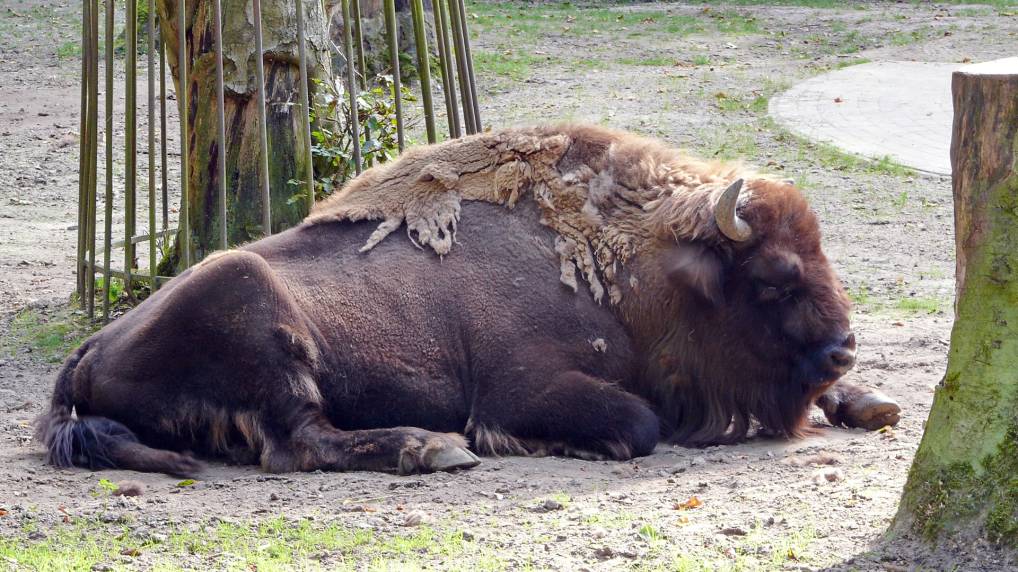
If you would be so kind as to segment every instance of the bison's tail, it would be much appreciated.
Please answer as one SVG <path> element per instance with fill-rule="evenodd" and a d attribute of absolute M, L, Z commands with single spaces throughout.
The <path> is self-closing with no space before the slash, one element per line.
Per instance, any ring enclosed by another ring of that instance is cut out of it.
<path fill-rule="evenodd" d="M 108 418 L 96 416 L 76 416 L 73 412 L 74 404 L 74 376 L 79 373 L 78 365 L 86 350 L 84 345 L 68 358 L 58 375 L 49 411 L 40 416 L 36 421 L 36 439 L 46 447 L 46 463 L 62 468 L 77 466 L 93 470 L 108 469 L 127 469 L 149 472 L 163 472 L 178 475 L 191 475 L 201 470 L 201 464 L 189 456 L 163 450 L 153 449 L 141 443 L 133 431 L 121 423 Z"/>

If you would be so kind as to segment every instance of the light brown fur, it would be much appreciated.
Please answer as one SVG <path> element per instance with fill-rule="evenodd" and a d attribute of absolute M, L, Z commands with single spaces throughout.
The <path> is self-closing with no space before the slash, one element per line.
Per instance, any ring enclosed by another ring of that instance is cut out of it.
<path fill-rule="evenodd" d="M 443 256 L 452 249 L 462 200 L 486 201 L 512 208 L 524 193 L 531 192 L 542 210 L 542 223 L 558 232 L 556 247 L 562 262 L 561 281 L 576 290 L 579 270 L 598 302 L 608 293 L 612 303 L 620 302 L 623 290 L 616 280 L 619 270 L 635 253 L 653 249 L 655 240 L 704 240 L 720 245 L 724 243 L 713 220 L 713 207 L 727 184 L 740 177 L 748 181 L 740 206 L 751 200 L 756 181 L 770 180 L 738 164 L 701 161 L 667 147 L 661 142 L 595 126 L 563 125 L 554 127 L 513 129 L 476 135 L 436 145 L 411 149 L 395 162 L 369 170 L 317 205 L 306 221 L 313 224 L 333 221 L 382 220 L 362 249 L 367 251 L 405 223 L 411 239 Z"/>

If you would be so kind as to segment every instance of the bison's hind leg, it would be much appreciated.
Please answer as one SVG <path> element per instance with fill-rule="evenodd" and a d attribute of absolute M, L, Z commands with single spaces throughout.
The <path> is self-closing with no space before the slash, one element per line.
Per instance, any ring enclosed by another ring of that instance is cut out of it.
<path fill-rule="evenodd" d="M 261 457 L 262 467 L 269 472 L 327 470 L 338 471 L 367 470 L 406 474 L 425 473 L 471 468 L 480 463 L 479 459 L 468 450 L 465 440 L 461 435 L 438 433 L 410 427 L 349 431 L 342 431 L 334 427 L 319 408 L 309 404 L 290 415 L 285 427 L 274 423 L 266 424 L 266 442 Z"/>

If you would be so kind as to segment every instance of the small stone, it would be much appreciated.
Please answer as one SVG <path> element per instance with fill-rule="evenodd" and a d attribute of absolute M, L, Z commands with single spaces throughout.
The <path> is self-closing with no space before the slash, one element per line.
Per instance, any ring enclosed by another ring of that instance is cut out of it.
<path fill-rule="evenodd" d="M 839 468 L 823 468 L 814 473 L 813 478 L 814 483 L 818 485 L 828 482 L 836 482 L 844 479 L 844 472 Z"/>
<path fill-rule="evenodd" d="M 403 526 L 410 527 L 418 526 L 428 521 L 428 515 L 424 512 L 420 510 L 414 510 L 408 513 L 403 523 Z"/>
<path fill-rule="evenodd" d="M 467 541 L 476 541 L 476 535 L 472 532 L 468 530 L 462 530 L 461 533 L 462 540 Z"/>
<path fill-rule="evenodd" d="M 142 483 L 135 481 L 123 481 L 117 484 L 117 489 L 112 494 L 117 496 L 132 497 L 141 496 L 144 491 L 144 486 Z"/>
<path fill-rule="evenodd" d="M 280 498 L 278 494 L 274 492 L 270 494 L 269 499 L 271 501 L 278 501 Z"/>
<path fill-rule="evenodd" d="M 722 535 L 731 536 L 747 536 L 747 531 L 740 527 L 726 527 L 720 531 Z"/>
<path fill-rule="evenodd" d="M 615 553 L 610 547 L 604 546 L 594 550 L 594 556 L 600 560 L 607 560 L 613 558 Z"/>
<path fill-rule="evenodd" d="M 538 509 L 543 512 L 549 512 L 559 510 L 563 508 L 562 504 L 552 499 L 547 499 Z"/>

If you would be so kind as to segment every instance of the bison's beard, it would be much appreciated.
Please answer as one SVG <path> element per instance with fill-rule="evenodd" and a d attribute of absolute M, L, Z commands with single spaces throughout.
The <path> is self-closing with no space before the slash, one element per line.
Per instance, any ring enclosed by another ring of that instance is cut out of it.
<path fill-rule="evenodd" d="M 808 427 L 808 416 L 811 405 L 832 383 L 815 384 L 799 382 L 792 375 L 777 379 L 755 378 L 743 370 L 736 378 L 722 379 L 675 373 L 656 385 L 659 389 L 651 399 L 655 405 L 662 420 L 666 438 L 672 442 L 686 446 L 697 447 L 735 443 L 746 439 L 752 429 L 757 433 L 789 438 L 807 436 L 811 431 Z"/>

